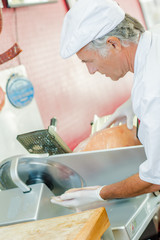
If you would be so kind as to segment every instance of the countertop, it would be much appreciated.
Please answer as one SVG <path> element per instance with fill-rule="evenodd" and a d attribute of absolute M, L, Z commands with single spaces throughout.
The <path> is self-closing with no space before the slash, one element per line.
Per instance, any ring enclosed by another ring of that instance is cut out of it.
<path fill-rule="evenodd" d="M 35 221 L 23 223 L 2 227 L 0 227 L 0 240 L 36 240 L 34 239 L 43 240 L 53 240 L 51 239 L 58 240 L 96 240 L 100 239 L 103 234 L 108 228 L 110 224 L 105 208 L 101 207 L 96 209 L 89 210 L 82 212 L 63 216 L 59 217 L 42 220 Z"/>

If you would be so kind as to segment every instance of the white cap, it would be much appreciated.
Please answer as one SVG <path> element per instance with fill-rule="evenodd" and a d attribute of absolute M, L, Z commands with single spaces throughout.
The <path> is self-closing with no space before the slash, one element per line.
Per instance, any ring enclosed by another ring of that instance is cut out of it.
<path fill-rule="evenodd" d="M 78 0 L 74 5 L 67 13 L 65 16 L 61 36 L 61 46 L 60 53 L 62 58 L 67 58 L 78 52 L 82 48 L 88 44 L 88 43 L 105 35 L 111 31 L 123 20 L 125 16 L 125 12 L 120 8 L 116 1 L 112 0 Z"/>

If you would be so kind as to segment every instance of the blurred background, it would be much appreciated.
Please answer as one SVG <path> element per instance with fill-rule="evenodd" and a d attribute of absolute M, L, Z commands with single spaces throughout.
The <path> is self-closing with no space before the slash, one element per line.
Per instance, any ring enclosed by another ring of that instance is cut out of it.
<path fill-rule="evenodd" d="M 8 48 L 15 42 L 18 42 L 23 51 L 19 56 L 8 62 L 0 66 L 0 71 L 20 65 L 24 65 L 27 72 L 28 78 L 32 83 L 35 91 L 35 98 L 44 127 L 47 128 L 50 123 L 50 118 L 57 117 L 57 132 L 68 145 L 72 149 L 76 147 L 78 143 L 88 137 L 91 131 L 91 123 L 95 113 L 99 117 L 110 114 L 120 105 L 129 98 L 131 91 L 134 76 L 130 73 L 123 78 L 116 82 L 97 73 L 93 75 L 89 75 L 86 66 L 80 62 L 76 55 L 66 60 L 62 59 L 59 54 L 60 42 L 60 35 L 64 16 L 70 7 L 74 5 L 75 0 L 69 1 L 62 0 L 52 1 L 35 1 L 5 0 L 3 3 L 3 28 L 0 37 L 0 52 L 4 52 Z M 160 7 L 160 0 L 140 0 L 118 0 L 119 5 L 128 13 L 138 19 L 144 25 L 146 29 L 160 21 L 157 11 Z M 3 115 L 3 108 L 0 114 Z M 1 124 L 0 128 L 4 128 Z M 46 4 L 40 4 L 47 2 Z"/>

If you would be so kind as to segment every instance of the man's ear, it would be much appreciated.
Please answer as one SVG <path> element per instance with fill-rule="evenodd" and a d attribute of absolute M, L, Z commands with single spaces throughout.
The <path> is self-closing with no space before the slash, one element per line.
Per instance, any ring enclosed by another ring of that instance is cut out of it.
<path fill-rule="evenodd" d="M 108 37 L 108 38 L 106 42 L 110 47 L 115 49 L 116 50 L 120 51 L 122 47 L 120 40 L 116 37 L 112 36 Z"/>

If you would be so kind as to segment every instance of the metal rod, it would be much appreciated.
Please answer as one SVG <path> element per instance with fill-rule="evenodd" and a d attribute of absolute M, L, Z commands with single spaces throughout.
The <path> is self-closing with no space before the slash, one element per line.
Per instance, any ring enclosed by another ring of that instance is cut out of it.
<path fill-rule="evenodd" d="M 18 155 L 16 158 L 11 161 L 11 165 L 10 170 L 11 177 L 16 186 L 18 186 L 24 193 L 32 191 L 31 190 L 31 188 L 26 185 L 19 177 L 18 172 L 18 162 L 20 158 Z"/>

